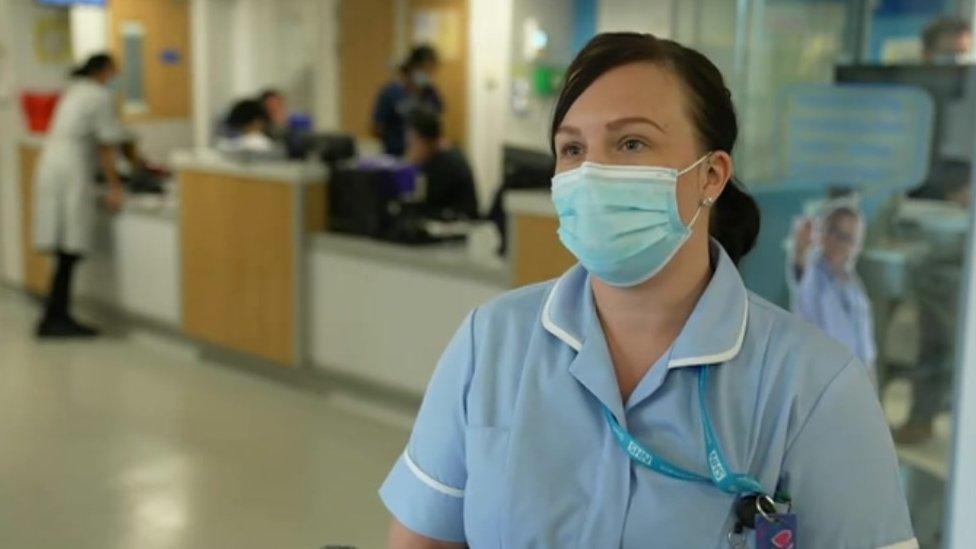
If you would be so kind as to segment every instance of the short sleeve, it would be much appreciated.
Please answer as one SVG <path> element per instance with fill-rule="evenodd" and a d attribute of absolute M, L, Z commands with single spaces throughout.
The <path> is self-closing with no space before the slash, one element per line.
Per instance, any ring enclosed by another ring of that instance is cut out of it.
<path fill-rule="evenodd" d="M 121 143 L 130 137 L 118 117 L 113 106 L 111 96 L 107 93 L 98 97 L 94 119 L 94 125 L 95 135 L 98 142 L 104 145 L 113 145 Z"/>
<path fill-rule="evenodd" d="M 380 497 L 389 510 L 404 526 L 417 533 L 434 539 L 456 542 L 464 542 L 463 507 L 464 489 L 467 477 L 465 465 L 465 400 L 473 369 L 473 312 L 462 324 L 443 354 L 429 384 L 407 447 L 390 472 L 380 491 Z"/>
<path fill-rule="evenodd" d="M 894 446 L 880 406 L 863 366 L 855 360 L 842 369 L 828 384 L 787 448 L 782 486 L 791 496 L 798 521 L 797 547 L 813 548 L 889 548 L 908 549 L 917 547 L 904 494 L 900 482 Z"/>

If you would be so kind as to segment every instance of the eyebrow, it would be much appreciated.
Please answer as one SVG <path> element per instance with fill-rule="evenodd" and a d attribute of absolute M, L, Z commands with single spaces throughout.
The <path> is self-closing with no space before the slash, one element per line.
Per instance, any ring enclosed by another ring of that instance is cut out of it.
<path fill-rule="evenodd" d="M 607 123 L 606 128 L 610 130 L 617 130 L 626 125 L 639 123 L 653 126 L 663 133 L 667 133 L 662 126 L 653 120 L 640 116 L 635 116 L 633 117 L 627 117 L 614 120 Z"/>
<path fill-rule="evenodd" d="M 577 128 L 573 126 L 562 125 L 557 129 L 556 134 L 563 133 L 567 133 L 575 135 L 580 135 L 582 132 Z"/>

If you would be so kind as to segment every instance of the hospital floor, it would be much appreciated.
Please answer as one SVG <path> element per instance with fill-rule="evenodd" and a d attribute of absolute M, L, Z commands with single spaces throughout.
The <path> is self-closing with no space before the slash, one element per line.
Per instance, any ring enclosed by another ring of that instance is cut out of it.
<path fill-rule="evenodd" d="M 31 335 L 38 305 L 17 292 L 0 288 L 0 549 L 149 549 L 178 548 L 235 549 L 319 549 L 329 546 L 382 548 L 388 517 L 375 492 L 407 440 L 409 418 L 380 412 L 349 397 L 318 394 L 236 369 L 200 360 L 191 347 L 142 332 L 69 343 L 38 343 Z"/>

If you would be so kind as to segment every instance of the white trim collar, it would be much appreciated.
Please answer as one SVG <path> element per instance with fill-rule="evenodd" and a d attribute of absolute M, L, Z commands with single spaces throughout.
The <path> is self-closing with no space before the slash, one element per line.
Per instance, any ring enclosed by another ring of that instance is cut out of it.
<path fill-rule="evenodd" d="M 582 347 L 582 342 L 553 321 L 551 315 L 552 304 L 563 281 L 572 271 L 572 270 L 559 277 L 554 284 L 545 303 L 542 313 L 542 323 L 545 329 L 568 345 L 576 351 L 579 352 Z"/>
<path fill-rule="evenodd" d="M 668 363 L 668 368 L 724 363 L 738 356 L 744 344 L 749 314 L 748 293 L 735 265 L 720 245 L 713 241 L 711 250 L 715 268 L 712 278 L 689 319 L 671 348 L 672 359 Z M 589 292 L 589 277 L 578 264 L 555 281 L 544 304 L 541 316 L 542 326 L 554 336 L 578 352 L 583 348 L 582 334 L 585 316 L 590 313 L 594 314 L 592 300 L 587 301 L 585 292 Z M 687 351 L 707 351 L 707 353 L 688 356 Z M 563 295 L 559 293 L 570 291 L 580 295 Z M 724 320 L 734 314 L 739 320 Z M 724 343 L 729 346 L 724 349 L 714 349 Z"/>

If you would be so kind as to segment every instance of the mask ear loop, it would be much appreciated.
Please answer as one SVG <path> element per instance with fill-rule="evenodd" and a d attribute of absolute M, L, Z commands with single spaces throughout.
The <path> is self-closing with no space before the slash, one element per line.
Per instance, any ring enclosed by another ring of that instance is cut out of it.
<path fill-rule="evenodd" d="M 703 209 L 711 207 L 714 203 L 715 199 L 711 197 L 704 197 L 699 203 L 695 213 L 688 225 L 689 229 L 693 228 L 699 217 Z M 712 152 L 709 152 L 704 155 L 682 171 L 678 173 L 678 176 L 684 175 L 699 165 L 703 161 L 711 156 Z"/>
<path fill-rule="evenodd" d="M 688 225 L 688 228 L 691 229 L 695 224 L 700 216 L 703 209 L 710 208 L 714 205 L 715 200 L 711 197 L 706 197 L 699 202 L 698 207 L 696 211 Z"/>

